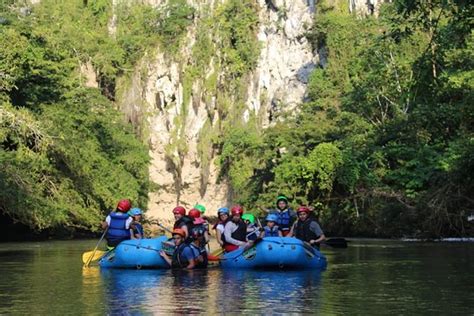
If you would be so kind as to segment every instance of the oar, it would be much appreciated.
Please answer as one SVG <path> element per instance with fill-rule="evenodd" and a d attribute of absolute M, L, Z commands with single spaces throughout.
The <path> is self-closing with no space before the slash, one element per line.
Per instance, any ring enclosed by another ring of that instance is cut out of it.
<path fill-rule="evenodd" d="M 211 253 L 209 254 L 216 257 L 217 257 L 223 254 L 224 253 L 224 249 L 222 248 L 218 248 L 220 249 L 217 249 Z"/>
<path fill-rule="evenodd" d="M 84 254 L 83 257 L 84 267 L 88 267 L 90 264 L 93 258 L 95 258 L 95 255 L 97 251 L 97 249 L 99 245 L 105 236 L 108 230 L 109 226 L 107 226 L 107 227 L 99 240 L 96 246 L 92 252 L 92 255 L 89 256 L 87 260 L 87 257 L 84 263 Z"/>
<path fill-rule="evenodd" d="M 168 228 L 163 225 L 157 221 L 153 221 L 155 222 L 151 222 L 157 225 L 163 229 L 167 232 L 171 234 L 172 234 L 172 231 Z"/>
<path fill-rule="evenodd" d="M 334 248 L 347 248 L 348 244 L 347 246 L 348 241 L 344 238 L 338 237 L 334 237 L 336 238 L 329 238 L 321 243 L 323 245 L 325 245 Z"/>
<path fill-rule="evenodd" d="M 84 264 L 88 262 L 89 260 L 89 263 L 95 261 L 99 259 L 107 253 L 109 252 L 107 251 L 105 251 L 97 250 L 94 255 L 94 251 L 90 251 L 83 253 L 82 258 L 82 260 Z"/>

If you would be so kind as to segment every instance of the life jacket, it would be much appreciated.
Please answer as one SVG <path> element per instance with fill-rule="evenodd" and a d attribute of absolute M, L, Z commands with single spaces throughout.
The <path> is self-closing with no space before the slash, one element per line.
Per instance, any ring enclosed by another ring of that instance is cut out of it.
<path fill-rule="evenodd" d="M 110 246 L 116 245 L 122 241 L 130 239 L 130 231 L 126 227 L 126 223 L 129 216 L 127 213 L 118 212 L 113 211 L 109 215 L 111 219 L 110 222 L 109 227 L 107 231 L 107 240 Z"/>
<path fill-rule="evenodd" d="M 271 228 L 267 226 L 264 227 L 264 237 L 278 237 L 279 235 L 279 227 L 276 225 Z"/>
<path fill-rule="evenodd" d="M 280 230 L 285 231 L 289 231 L 293 223 L 294 219 L 291 215 L 291 209 L 289 208 L 283 211 L 278 211 L 273 214 L 276 214 L 278 217 L 278 219 L 276 223 L 280 228 Z"/>
<path fill-rule="evenodd" d="M 314 240 L 319 238 L 319 236 L 314 233 L 314 232 L 310 230 L 310 226 L 313 221 L 316 222 L 316 220 L 309 218 L 303 222 L 299 221 L 297 223 L 295 227 L 295 237 L 303 241 L 308 242 L 311 240 Z"/>
<path fill-rule="evenodd" d="M 134 229 L 133 230 L 133 234 L 135 235 L 139 234 L 141 237 L 142 239 L 144 236 L 144 232 L 143 227 L 140 223 L 136 222 L 133 222 Z"/>
<path fill-rule="evenodd" d="M 200 229 L 204 232 L 206 232 L 208 227 L 208 225 L 202 224 L 193 224 L 193 229 Z"/>
<path fill-rule="evenodd" d="M 189 247 L 193 252 L 194 254 L 199 253 L 200 253 L 200 249 L 194 245 L 193 244 L 181 243 L 175 250 L 172 257 L 172 268 L 185 268 L 189 265 L 189 261 L 183 255 L 184 250 Z M 202 264 L 201 266 L 199 265 L 203 263 L 198 262 L 195 267 L 202 267 Z M 205 257 L 206 259 L 206 268 L 207 266 L 207 253 Z"/>
<path fill-rule="evenodd" d="M 172 257 L 172 262 L 171 267 L 174 268 L 184 268 L 188 266 L 189 265 L 189 261 L 185 259 L 182 255 L 185 248 L 189 246 L 185 243 L 181 243 L 175 250 Z"/>
<path fill-rule="evenodd" d="M 238 223 L 233 223 L 238 225 L 238 227 L 231 235 L 232 238 L 241 241 L 246 242 L 247 226 L 241 219 Z M 224 243 L 224 246 L 229 245 L 234 245 L 229 243 L 225 240 L 225 236 L 223 233 L 222 235 L 222 239 Z"/>
<path fill-rule="evenodd" d="M 180 228 L 185 225 L 187 226 L 188 230 L 189 233 L 193 227 L 193 219 L 187 216 L 184 216 L 175 222 L 173 229 Z"/>

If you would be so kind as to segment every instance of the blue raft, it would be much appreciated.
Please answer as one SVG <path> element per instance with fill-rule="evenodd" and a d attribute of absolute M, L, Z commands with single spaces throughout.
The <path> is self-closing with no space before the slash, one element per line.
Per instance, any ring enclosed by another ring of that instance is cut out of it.
<path fill-rule="evenodd" d="M 220 264 L 222 268 L 241 269 L 312 269 L 322 270 L 326 268 L 327 264 L 326 257 L 318 250 L 296 238 L 284 237 L 266 237 L 249 250 L 240 249 L 227 253 L 220 257 Z M 168 237 L 161 236 L 156 238 L 148 239 L 126 240 L 119 244 L 114 250 L 109 252 L 100 259 L 99 264 L 100 268 L 134 269 L 139 269 L 143 268 L 152 269 L 168 269 L 169 266 L 159 253 L 163 248 L 163 243 L 168 242 Z"/>
<path fill-rule="evenodd" d="M 318 250 L 296 238 L 288 237 L 266 237 L 251 248 L 247 250 L 239 249 L 223 255 L 220 262 L 222 268 L 243 269 L 317 269 L 322 270 L 326 268 L 327 264 L 326 257 Z"/>
<path fill-rule="evenodd" d="M 163 236 L 150 239 L 141 239 L 127 240 L 122 242 L 113 250 L 107 253 L 100 260 L 98 265 L 102 268 L 140 269 L 141 268 L 165 269 L 170 267 L 169 266 L 159 253 L 162 248 L 163 242 L 167 241 L 169 237 Z"/>

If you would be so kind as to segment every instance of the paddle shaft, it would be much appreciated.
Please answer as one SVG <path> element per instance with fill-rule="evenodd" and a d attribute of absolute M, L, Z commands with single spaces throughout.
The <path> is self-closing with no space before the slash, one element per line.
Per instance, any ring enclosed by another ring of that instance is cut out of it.
<path fill-rule="evenodd" d="M 347 248 L 348 244 L 347 246 L 348 241 L 344 238 L 336 237 L 334 238 L 329 238 L 321 243 L 322 245 L 326 245 L 333 248 Z"/>
<path fill-rule="evenodd" d="M 161 224 L 157 222 L 156 223 L 157 225 L 162 228 L 167 232 L 172 234 L 172 231 L 168 228 Z"/>
<path fill-rule="evenodd" d="M 93 251 L 92 255 L 89 259 L 84 265 L 84 267 L 88 267 L 92 260 L 98 248 L 98 247 L 105 236 L 109 228 L 109 226 L 107 226 L 107 227 L 103 233 L 96 246 Z"/>

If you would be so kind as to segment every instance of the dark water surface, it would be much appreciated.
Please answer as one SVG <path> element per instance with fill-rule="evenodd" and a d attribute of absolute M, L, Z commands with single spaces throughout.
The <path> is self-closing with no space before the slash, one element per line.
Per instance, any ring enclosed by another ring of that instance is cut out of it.
<path fill-rule="evenodd" d="M 474 243 L 426 243 L 362 240 L 351 241 L 348 249 L 323 249 L 328 259 L 328 269 L 320 273 L 316 271 L 224 271 L 216 267 L 205 271 L 115 270 L 102 271 L 96 266 L 86 269 L 82 268 L 81 254 L 94 248 L 95 240 L 83 241 L 64 241 L 33 243 L 10 243 L 0 244 L 0 315 L 105 315 L 200 314 L 281 314 L 286 313 L 328 315 L 474 315 Z"/>

